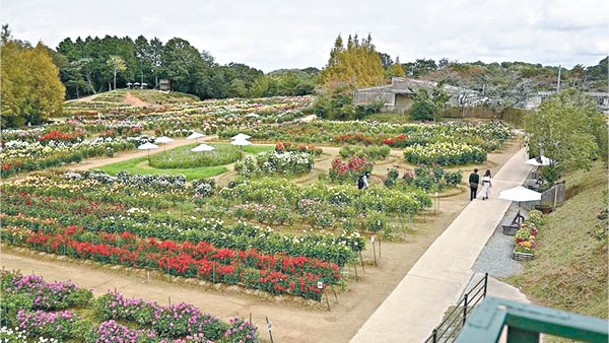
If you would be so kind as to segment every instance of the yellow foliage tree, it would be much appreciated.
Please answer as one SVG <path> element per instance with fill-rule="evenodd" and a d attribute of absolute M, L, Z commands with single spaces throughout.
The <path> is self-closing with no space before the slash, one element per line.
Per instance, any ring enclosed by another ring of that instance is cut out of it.
<path fill-rule="evenodd" d="M 53 62 L 49 49 L 40 43 L 34 48 L 20 42 L 4 39 L 0 48 L 1 82 L 2 114 L 2 126 L 20 126 L 27 123 L 38 124 L 48 117 L 61 115 L 65 89 L 59 78 L 59 71 Z"/>
<path fill-rule="evenodd" d="M 371 41 L 370 35 L 365 39 L 360 42 L 357 34 L 353 37 L 349 36 L 346 48 L 340 35 L 336 39 L 334 47 L 330 53 L 330 58 L 326 67 L 322 70 L 320 79 L 323 86 L 328 89 L 340 87 L 346 87 L 350 89 L 366 86 L 373 86 L 382 84 L 384 80 L 384 73 L 381 58 Z"/>

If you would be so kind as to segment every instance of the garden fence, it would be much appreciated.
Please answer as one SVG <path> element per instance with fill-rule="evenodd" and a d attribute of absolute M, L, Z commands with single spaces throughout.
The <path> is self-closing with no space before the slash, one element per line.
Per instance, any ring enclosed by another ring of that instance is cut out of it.
<path fill-rule="evenodd" d="M 470 289 L 456 305 L 454 309 L 446 316 L 442 323 L 437 326 L 432 332 L 432 334 L 423 343 L 453 342 L 455 341 L 466 322 L 469 314 L 473 309 L 477 305 L 486 297 L 488 282 L 488 273 L 485 273 L 484 277 L 480 280 Z"/>
<path fill-rule="evenodd" d="M 566 187 L 564 181 L 556 184 L 551 188 L 542 193 L 540 204 L 540 208 L 550 208 L 553 210 L 558 206 L 563 204 L 565 199 L 565 193 Z"/>

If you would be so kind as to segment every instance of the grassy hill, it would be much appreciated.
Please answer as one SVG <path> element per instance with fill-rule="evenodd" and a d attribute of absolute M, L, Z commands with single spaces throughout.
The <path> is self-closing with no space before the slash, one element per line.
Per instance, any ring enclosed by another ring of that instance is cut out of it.
<path fill-rule="evenodd" d="M 538 253 L 535 260 L 526 264 L 523 273 L 507 281 L 521 288 L 534 303 L 554 308 L 608 319 L 608 262 L 607 219 L 601 220 L 597 218 L 600 210 L 607 207 L 608 170 L 601 163 L 597 163 L 591 171 L 580 170 L 566 175 L 567 193 L 567 200 L 565 204 L 547 216 L 547 223 L 540 233 Z"/>

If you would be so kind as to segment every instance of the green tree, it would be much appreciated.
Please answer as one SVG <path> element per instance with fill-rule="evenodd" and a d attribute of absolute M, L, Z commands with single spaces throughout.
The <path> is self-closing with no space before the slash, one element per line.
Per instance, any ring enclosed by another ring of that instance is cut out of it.
<path fill-rule="evenodd" d="M 405 77 L 405 73 L 403 68 L 399 61 L 399 55 L 396 59 L 395 63 L 391 64 L 387 69 L 385 73 L 386 76 L 389 80 L 393 77 Z"/>
<path fill-rule="evenodd" d="M 113 88 L 116 89 L 116 85 L 117 73 L 125 71 L 127 68 L 127 66 L 125 62 L 121 57 L 115 55 L 111 55 L 107 61 L 107 65 L 111 68 L 113 75 Z"/>
<path fill-rule="evenodd" d="M 547 174 L 561 175 L 564 171 L 579 168 L 590 169 L 592 160 L 600 158 L 607 162 L 607 143 L 608 139 L 606 118 L 598 109 L 593 101 L 582 93 L 574 89 L 568 89 L 553 96 L 542 104 L 539 111 L 533 112 L 528 116 L 526 128 L 530 136 L 529 140 L 530 152 L 534 155 L 544 155 L 555 162 L 549 169 L 554 169 Z"/>

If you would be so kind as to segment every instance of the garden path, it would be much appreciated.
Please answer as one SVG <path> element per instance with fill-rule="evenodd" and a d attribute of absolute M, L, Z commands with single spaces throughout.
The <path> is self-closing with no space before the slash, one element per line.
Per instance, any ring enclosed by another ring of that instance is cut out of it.
<path fill-rule="evenodd" d="M 524 163 L 526 159 L 525 151 L 521 149 L 493 177 L 493 196 L 487 201 L 475 200 L 469 203 L 460 214 L 434 242 L 412 268 L 393 291 L 360 329 L 351 341 L 352 343 L 367 342 L 422 342 L 429 336 L 434 327 L 440 323 L 446 309 L 455 303 L 472 274 L 472 265 L 508 209 L 510 202 L 496 198 L 500 191 L 522 184 L 532 167 Z"/>
<path fill-rule="evenodd" d="M 93 158 L 85 160 L 78 164 L 67 166 L 67 169 L 78 171 L 82 171 L 101 167 L 110 164 L 135 158 L 148 156 L 148 151 L 144 150 L 133 150 L 121 153 L 113 157 L 109 157 Z M 194 140 L 180 139 L 174 140 L 173 142 L 161 145 L 158 149 L 150 151 L 150 156 L 168 149 L 172 149 L 184 145 L 211 140 L 213 136 L 206 136 L 195 141 Z"/>

